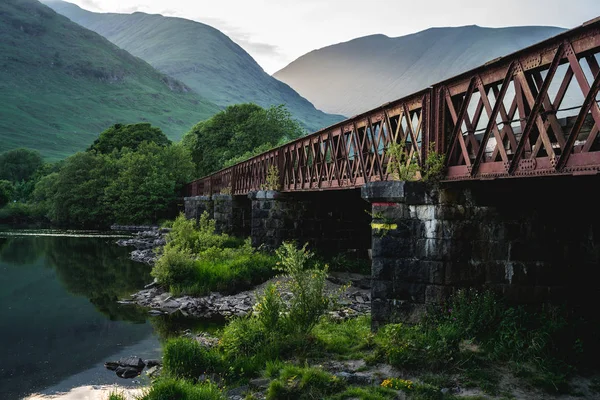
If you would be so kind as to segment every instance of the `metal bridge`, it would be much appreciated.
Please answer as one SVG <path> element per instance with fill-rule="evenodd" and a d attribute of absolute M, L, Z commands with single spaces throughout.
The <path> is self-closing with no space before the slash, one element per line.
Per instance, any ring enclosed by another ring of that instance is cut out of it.
<path fill-rule="evenodd" d="M 386 152 L 390 143 L 402 143 L 408 160 L 423 166 L 431 151 L 446 155 L 445 181 L 472 180 L 549 175 L 572 175 L 600 173 L 600 113 L 598 92 L 600 87 L 600 17 L 569 31 L 507 56 L 493 60 L 477 68 L 446 80 L 423 90 L 301 138 L 188 184 L 186 190 L 188 196 L 208 195 L 227 191 L 234 195 L 241 195 L 265 187 L 269 167 L 277 166 L 280 190 L 286 192 L 357 188 L 369 182 L 387 180 L 390 176 L 388 165 L 390 157 Z"/>

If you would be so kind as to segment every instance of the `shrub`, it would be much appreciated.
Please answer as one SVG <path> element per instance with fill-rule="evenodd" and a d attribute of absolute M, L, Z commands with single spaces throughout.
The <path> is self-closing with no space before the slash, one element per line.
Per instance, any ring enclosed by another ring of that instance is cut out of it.
<path fill-rule="evenodd" d="M 207 349 L 194 340 L 185 338 L 177 338 L 168 340 L 164 347 L 163 362 L 164 369 L 168 376 L 176 378 L 192 379 L 196 379 L 202 374 L 210 372 L 216 372 L 222 370 L 222 362 L 220 356 L 215 350 Z"/>
<path fill-rule="evenodd" d="M 286 366 L 280 372 L 279 378 L 272 381 L 268 389 L 266 396 L 266 400 L 285 400 L 322 399 L 330 395 L 337 393 L 345 388 L 345 382 L 330 374 L 318 368 L 306 367 Z"/>
<path fill-rule="evenodd" d="M 275 269 L 282 271 L 290 278 L 287 284 L 287 288 L 292 294 L 286 313 L 286 323 L 289 331 L 303 336 L 310 332 L 325 312 L 333 303 L 333 296 L 328 296 L 325 291 L 328 266 L 320 268 L 316 265 L 311 266 L 308 262 L 314 254 L 306 250 L 306 244 L 300 249 L 296 248 L 295 244 L 287 242 L 275 251 L 280 260 Z"/>
<path fill-rule="evenodd" d="M 196 281 L 196 263 L 188 249 L 169 246 L 165 246 L 162 255 L 156 262 L 151 272 L 151 274 L 159 283 L 170 287 L 174 285 L 189 285 Z"/>
<path fill-rule="evenodd" d="M 225 397 L 215 384 L 205 383 L 200 385 L 196 385 L 185 381 L 168 378 L 155 381 L 149 391 L 139 400 L 225 400 Z"/>
<path fill-rule="evenodd" d="M 387 167 L 387 172 L 393 176 L 395 180 L 408 181 L 413 181 L 417 179 L 417 174 L 419 171 L 419 166 L 415 158 L 414 154 L 411 156 L 407 153 L 405 141 L 398 143 L 390 143 L 385 153 L 389 156 Z"/>
<path fill-rule="evenodd" d="M 446 167 L 445 163 L 446 159 L 445 154 L 442 154 L 435 151 L 435 144 L 433 141 L 429 146 L 427 155 L 421 172 L 422 176 L 422 180 L 425 182 L 436 183 L 440 181 L 444 176 L 444 174 Z"/>
<path fill-rule="evenodd" d="M 216 234 L 216 222 L 210 218 L 206 210 L 201 216 L 197 224 L 194 220 L 189 220 L 181 213 L 173 222 L 171 231 L 167 236 L 167 245 L 188 250 L 193 253 L 199 253 L 208 249 L 213 248 L 235 247 L 240 242 L 224 234 Z"/>

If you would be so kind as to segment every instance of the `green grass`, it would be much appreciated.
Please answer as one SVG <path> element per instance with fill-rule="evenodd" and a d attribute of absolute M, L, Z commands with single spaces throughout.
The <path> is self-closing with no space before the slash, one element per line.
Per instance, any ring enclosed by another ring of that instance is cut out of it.
<path fill-rule="evenodd" d="M 225 400 L 226 398 L 216 385 L 210 383 L 206 383 L 197 385 L 187 381 L 173 379 L 169 378 L 165 379 L 161 379 L 153 383 L 153 384 L 147 393 L 140 398 L 140 400 Z"/>
<path fill-rule="evenodd" d="M 250 102 L 266 107 L 273 105 L 285 104 L 294 117 L 310 131 L 319 129 L 344 119 L 342 116 L 323 113 L 287 85 L 265 73 L 252 57 L 223 33 L 207 25 L 189 20 L 137 13 L 132 15 L 122 14 L 98 14 L 83 10 L 76 6 L 62 2 L 49 3 L 50 5 L 76 22 L 104 36 L 122 48 L 143 59 L 160 71 L 181 81 L 211 101 L 221 106 Z"/>
<path fill-rule="evenodd" d="M 118 392 L 111 392 L 109 395 L 107 400 L 126 400 L 126 398 L 122 393 Z"/>
<path fill-rule="evenodd" d="M 194 379 L 203 374 L 208 373 L 217 372 L 223 369 L 222 360 L 218 351 L 204 348 L 198 342 L 193 339 L 183 338 L 175 338 L 167 341 L 164 347 L 163 356 L 163 362 L 164 370 L 168 376 L 176 378 Z"/>
<path fill-rule="evenodd" d="M 278 378 L 272 381 L 267 391 L 266 400 L 302 400 L 323 399 L 344 389 L 346 385 L 342 380 L 320 369 L 311 367 L 301 367 L 286 365 L 280 372 Z"/>
<path fill-rule="evenodd" d="M 37 149 L 46 159 L 57 160 L 88 147 L 101 131 L 115 123 L 131 123 L 145 121 L 159 127 L 172 139 L 178 139 L 197 122 L 207 118 L 220 108 L 192 92 L 179 82 L 160 73 L 143 61 L 118 48 L 97 34 L 81 27 L 34 0 L 8 0 L 0 3 L 0 102 L 0 152 L 19 147 Z"/>
<path fill-rule="evenodd" d="M 326 320 L 322 320 L 314 329 L 312 333 L 316 339 L 316 345 L 314 349 L 322 352 L 324 356 L 333 354 L 342 358 L 351 359 L 355 359 L 362 358 L 373 343 L 373 336 L 370 326 L 370 317 L 363 316 L 354 319 L 350 319 L 342 322 L 337 322 Z"/>
<path fill-rule="evenodd" d="M 396 399 L 398 395 L 396 391 L 381 387 L 354 387 L 347 389 L 341 393 L 330 397 L 330 400 L 358 399 L 363 400 L 381 400 Z"/>

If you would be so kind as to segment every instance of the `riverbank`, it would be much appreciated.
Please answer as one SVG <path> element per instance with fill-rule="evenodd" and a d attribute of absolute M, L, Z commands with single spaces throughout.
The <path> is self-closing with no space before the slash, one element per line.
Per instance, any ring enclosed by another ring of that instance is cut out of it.
<path fill-rule="evenodd" d="M 285 244 L 277 251 L 272 268 L 281 274 L 251 289 L 228 295 L 213 292 L 204 296 L 174 296 L 156 282 L 124 301 L 148 307 L 153 314 L 180 314 L 198 318 L 222 318 L 227 322 L 214 338 L 188 332 L 164 343 L 163 376 L 150 389 L 144 400 L 164 399 L 164 393 L 181 392 L 181 399 L 192 399 L 200 393 L 208 399 L 268 399 L 362 399 L 369 400 L 402 399 L 436 400 L 471 399 L 515 399 L 546 398 L 551 399 L 600 398 L 600 376 L 591 367 L 597 345 L 592 325 L 556 308 L 533 310 L 509 307 L 489 292 L 460 291 L 444 307 L 434 308 L 416 325 L 392 324 L 372 333 L 370 319 L 370 279 L 366 275 L 331 273 L 311 259 L 312 255 L 306 248 L 299 249 L 291 244 Z M 178 235 L 171 236 L 163 254 L 168 255 L 169 247 L 178 251 L 172 259 L 159 261 L 175 289 L 182 270 L 194 273 L 199 269 L 208 278 L 224 273 L 210 263 L 228 257 L 245 257 L 252 251 L 225 247 L 230 238 L 217 236 L 213 231 L 200 228 L 198 233 L 183 220 Z M 135 251 L 152 251 L 164 238 L 154 232 L 137 236 L 138 241 L 120 243 L 138 246 Z M 195 234 L 220 245 L 215 247 L 198 247 L 194 253 L 186 250 L 198 244 Z M 578 351 L 575 358 L 569 351 Z M 191 275 L 182 275 L 189 281 Z"/>

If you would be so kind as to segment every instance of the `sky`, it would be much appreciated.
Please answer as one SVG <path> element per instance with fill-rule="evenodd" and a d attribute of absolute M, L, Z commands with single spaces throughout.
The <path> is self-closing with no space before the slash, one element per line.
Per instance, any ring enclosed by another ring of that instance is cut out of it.
<path fill-rule="evenodd" d="M 497 27 L 531 25 L 544 25 L 571 28 L 579 25 L 600 15 L 600 0 L 364 0 L 66 0 L 90 11 L 130 13 L 138 11 L 185 18 L 205 23 L 219 29 L 247 51 L 267 72 L 272 74 L 307 52 L 330 45 L 373 34 L 384 34 L 392 38 L 420 31 L 431 27 L 477 25 L 489 27 Z"/>

